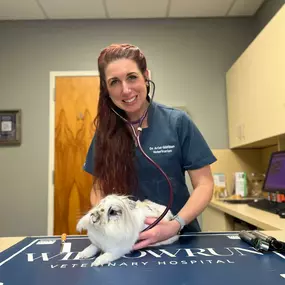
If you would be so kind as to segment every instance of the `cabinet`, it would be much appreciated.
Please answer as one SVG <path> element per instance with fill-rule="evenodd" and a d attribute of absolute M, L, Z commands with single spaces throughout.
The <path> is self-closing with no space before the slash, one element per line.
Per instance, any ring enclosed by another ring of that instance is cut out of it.
<path fill-rule="evenodd" d="M 230 69 L 226 76 L 227 91 L 228 119 L 229 137 L 230 147 L 233 148 L 243 144 L 245 140 L 244 128 L 245 122 L 244 122 L 247 104 L 244 104 L 244 100 L 246 96 L 243 89 L 244 83 L 245 82 L 241 83 L 242 77 L 243 76 L 242 71 L 243 70 L 240 66 L 242 62 L 240 60 Z"/>
<path fill-rule="evenodd" d="M 229 140 L 230 148 L 235 148 L 254 144 L 262 141 L 266 144 L 266 140 L 271 140 L 285 133 L 285 4 L 283 6 L 238 59 L 229 70 L 226 75 L 227 100 L 228 114 Z"/>
<path fill-rule="evenodd" d="M 228 214 L 222 211 L 216 209 L 210 206 L 208 206 L 204 211 L 202 214 L 202 232 L 224 232 L 233 231 L 250 230 L 254 230 L 259 229 L 259 228 L 255 226 Z"/>
<path fill-rule="evenodd" d="M 234 229 L 234 220 L 231 216 L 211 207 L 207 207 L 202 214 L 202 231 L 204 232 L 229 231 L 233 231 Z"/>

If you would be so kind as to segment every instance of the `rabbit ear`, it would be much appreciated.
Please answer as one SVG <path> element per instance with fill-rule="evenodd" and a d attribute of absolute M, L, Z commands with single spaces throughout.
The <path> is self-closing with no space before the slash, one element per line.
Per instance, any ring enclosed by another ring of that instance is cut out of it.
<path fill-rule="evenodd" d="M 130 210 L 132 210 L 136 208 L 136 202 L 129 198 L 129 196 L 122 196 L 121 199 L 126 201 L 126 203 Z"/>
<path fill-rule="evenodd" d="M 135 201 L 132 200 L 127 198 L 127 203 L 126 203 L 128 207 L 130 210 L 134 210 L 136 206 L 137 205 Z"/>
<path fill-rule="evenodd" d="M 136 202 L 132 200 L 130 200 L 128 201 L 129 207 L 132 211 L 133 210 L 136 208 Z"/>

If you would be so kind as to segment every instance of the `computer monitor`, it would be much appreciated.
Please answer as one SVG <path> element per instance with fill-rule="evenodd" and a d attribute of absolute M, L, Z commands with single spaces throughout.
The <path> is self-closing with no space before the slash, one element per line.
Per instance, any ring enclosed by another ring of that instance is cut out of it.
<path fill-rule="evenodd" d="M 276 193 L 277 192 L 284 194 L 285 194 L 285 151 L 280 151 L 278 152 L 273 152 L 271 155 L 265 178 L 263 185 L 263 191 Z"/>

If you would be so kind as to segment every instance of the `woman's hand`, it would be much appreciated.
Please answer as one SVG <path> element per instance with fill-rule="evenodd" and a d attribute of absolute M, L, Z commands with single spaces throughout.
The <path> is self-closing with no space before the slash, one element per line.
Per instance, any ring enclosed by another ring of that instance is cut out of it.
<path fill-rule="evenodd" d="M 146 231 L 141 233 L 138 238 L 139 242 L 134 245 L 133 250 L 137 250 L 148 246 L 157 243 L 157 242 L 166 240 L 171 237 L 175 236 L 178 232 L 180 228 L 180 224 L 176 221 L 175 220 L 169 221 L 161 220 L 158 224 L 149 230 Z M 149 225 L 153 223 L 156 219 L 157 218 L 146 218 L 145 223 L 145 224 Z"/>

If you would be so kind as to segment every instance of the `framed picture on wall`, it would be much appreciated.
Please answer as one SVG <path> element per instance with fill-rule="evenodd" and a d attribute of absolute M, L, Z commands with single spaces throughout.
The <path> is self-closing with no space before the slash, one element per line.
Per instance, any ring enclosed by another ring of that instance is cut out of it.
<path fill-rule="evenodd" d="M 21 110 L 0 110 L 0 145 L 20 145 L 21 143 Z"/>

